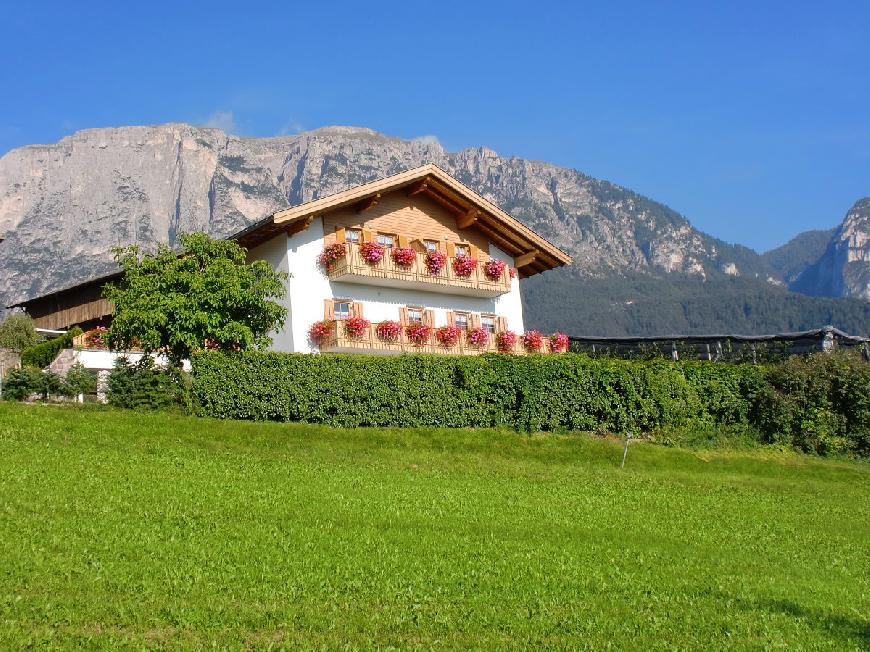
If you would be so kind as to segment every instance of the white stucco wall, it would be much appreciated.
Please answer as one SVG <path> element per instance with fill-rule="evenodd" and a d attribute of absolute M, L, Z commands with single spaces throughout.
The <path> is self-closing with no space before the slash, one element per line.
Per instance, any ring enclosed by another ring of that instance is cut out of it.
<path fill-rule="evenodd" d="M 289 274 L 288 247 L 288 237 L 283 233 L 248 251 L 248 261 L 263 260 L 269 263 L 274 270 Z M 291 301 L 289 293 L 280 302 L 287 310 L 287 316 L 284 326 L 270 333 L 272 340 L 272 349 L 282 351 L 293 351 L 293 340 L 291 326 Z"/>
<path fill-rule="evenodd" d="M 362 302 L 365 318 L 371 321 L 398 320 L 400 307 L 409 305 L 420 306 L 433 311 L 436 326 L 447 325 L 447 311 L 462 311 L 494 314 L 506 318 L 509 329 L 522 334 L 524 326 L 518 279 L 513 279 L 510 292 L 495 298 L 472 297 L 404 288 L 383 287 L 343 282 L 331 282 L 317 263 L 317 259 L 323 248 L 324 231 L 321 218 L 315 218 L 307 229 L 290 237 L 279 236 L 250 251 L 249 259 L 257 258 L 267 260 L 277 269 L 289 272 L 287 299 L 288 315 L 284 329 L 274 336 L 272 350 L 298 352 L 317 352 L 318 348 L 309 342 L 307 332 L 313 322 L 324 319 L 324 300 L 336 298 Z M 489 250 L 490 256 L 513 266 L 513 259 L 492 244 Z"/>

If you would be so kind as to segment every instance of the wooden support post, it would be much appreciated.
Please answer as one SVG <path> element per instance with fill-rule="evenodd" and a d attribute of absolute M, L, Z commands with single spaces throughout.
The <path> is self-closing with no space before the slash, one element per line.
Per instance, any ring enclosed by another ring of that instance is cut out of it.
<path fill-rule="evenodd" d="M 457 218 L 457 226 L 459 230 L 465 229 L 473 225 L 477 221 L 477 217 L 479 212 L 476 208 L 472 208 L 463 215 Z"/>
<path fill-rule="evenodd" d="M 535 259 L 538 254 L 537 250 L 533 250 L 519 256 L 515 258 L 515 267 L 519 268 L 524 267 L 532 263 Z"/>
<path fill-rule="evenodd" d="M 373 195 L 360 202 L 356 206 L 356 212 L 361 213 L 366 211 L 376 206 L 379 202 L 381 198 L 381 193 L 377 193 Z"/>
<path fill-rule="evenodd" d="M 422 193 L 426 191 L 428 186 L 428 179 L 423 179 L 423 180 L 413 185 L 408 192 L 408 196 L 414 196 L 418 194 Z"/>
<path fill-rule="evenodd" d="M 678 361 L 679 359 L 679 354 L 676 345 L 675 341 L 672 341 L 671 354 L 673 361 Z"/>

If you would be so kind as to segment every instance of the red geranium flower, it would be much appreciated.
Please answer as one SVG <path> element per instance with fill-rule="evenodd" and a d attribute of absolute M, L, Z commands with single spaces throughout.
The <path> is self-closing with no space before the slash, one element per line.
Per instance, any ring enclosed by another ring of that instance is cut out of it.
<path fill-rule="evenodd" d="M 509 330 L 498 333 L 496 337 L 496 342 L 498 350 L 502 352 L 511 352 L 517 340 L 517 334 Z"/>
<path fill-rule="evenodd" d="M 435 332 L 436 339 L 443 347 L 452 347 L 457 343 L 462 332 L 460 328 L 456 326 L 449 325 L 438 328 Z"/>
<path fill-rule="evenodd" d="M 329 320 L 323 320 L 314 323 L 309 329 L 308 334 L 310 340 L 316 343 L 320 343 L 330 335 L 334 328 L 334 322 Z"/>
<path fill-rule="evenodd" d="M 468 330 L 467 337 L 467 341 L 473 346 L 477 348 L 482 348 L 486 346 L 489 340 L 489 331 L 481 327 Z"/>
<path fill-rule="evenodd" d="M 534 330 L 523 333 L 522 339 L 523 345 L 528 352 L 537 352 L 541 350 L 543 343 L 543 336 L 539 331 Z"/>
<path fill-rule="evenodd" d="M 568 336 L 565 334 L 557 331 L 550 336 L 549 341 L 549 347 L 552 352 L 556 353 L 565 352 L 568 350 L 570 342 Z"/>
<path fill-rule="evenodd" d="M 509 272 L 510 274 L 510 278 L 512 279 L 516 278 L 517 274 L 518 273 L 516 268 L 515 267 L 511 267 Z"/>
<path fill-rule="evenodd" d="M 425 262 L 428 272 L 432 275 L 436 275 L 441 272 L 446 262 L 447 258 L 446 254 L 436 250 L 437 251 L 429 251 L 426 256 Z"/>
<path fill-rule="evenodd" d="M 369 321 L 361 317 L 352 317 L 344 321 L 344 325 L 345 331 L 349 337 L 358 338 L 364 336 L 370 324 Z"/>
<path fill-rule="evenodd" d="M 407 268 L 411 266 L 416 259 L 416 251 L 410 247 L 399 247 L 392 250 L 391 256 L 396 265 Z"/>
<path fill-rule="evenodd" d="M 458 255 L 454 257 L 453 264 L 453 269 L 457 276 L 464 278 L 470 277 L 477 265 L 477 260 L 467 255 Z"/>
<path fill-rule="evenodd" d="M 489 280 L 496 281 L 501 278 L 506 268 L 506 264 L 502 261 L 494 259 L 484 262 L 483 268 L 485 275 Z"/>
<path fill-rule="evenodd" d="M 326 246 L 318 257 L 318 263 L 322 266 L 328 268 L 332 263 L 345 257 L 347 253 L 347 244 L 342 242 L 340 243 L 336 243 Z"/>
<path fill-rule="evenodd" d="M 364 261 L 369 264 L 377 264 L 382 260 L 386 249 L 381 245 L 375 242 L 364 242 L 359 247 L 360 254 Z"/>
<path fill-rule="evenodd" d="M 376 333 L 379 339 L 389 342 L 394 342 L 398 340 L 401 330 L 401 324 L 396 321 L 387 320 L 378 324 L 376 328 Z"/>
<path fill-rule="evenodd" d="M 406 328 L 406 334 L 411 343 L 417 346 L 422 346 L 428 343 L 432 333 L 432 329 L 430 326 L 417 322 L 409 324 Z"/>

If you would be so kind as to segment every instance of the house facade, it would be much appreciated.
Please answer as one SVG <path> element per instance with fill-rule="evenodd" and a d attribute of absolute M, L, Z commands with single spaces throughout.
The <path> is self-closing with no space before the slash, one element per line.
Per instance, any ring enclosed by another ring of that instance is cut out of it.
<path fill-rule="evenodd" d="M 519 337 L 512 346 L 499 333 L 519 335 L 525 331 L 519 279 L 571 262 L 566 254 L 437 167 L 428 165 L 278 212 L 234 237 L 249 250 L 249 259 L 267 260 L 275 269 L 289 273 L 286 299 L 287 319 L 284 328 L 272 334 L 274 350 L 296 352 L 356 352 L 389 353 L 413 352 L 476 353 L 501 349 L 524 353 Z M 550 350 L 545 338 L 540 350 Z"/>
<path fill-rule="evenodd" d="M 288 275 L 286 298 L 287 317 L 284 326 L 272 334 L 272 350 L 288 352 L 352 352 L 385 353 L 420 352 L 471 354 L 493 351 L 524 353 L 530 349 L 521 342 L 525 327 L 519 288 L 520 279 L 569 263 L 571 258 L 551 243 L 434 165 L 427 165 L 274 213 L 231 237 L 248 250 L 248 260 L 263 260 Z M 103 285 L 120 277 L 115 274 L 17 304 L 31 314 L 39 327 L 55 329 L 109 325 L 112 307 L 101 295 Z M 554 348 L 545 336 L 533 350 L 547 352 Z M 81 348 L 89 347 L 85 336 L 76 343 Z"/>

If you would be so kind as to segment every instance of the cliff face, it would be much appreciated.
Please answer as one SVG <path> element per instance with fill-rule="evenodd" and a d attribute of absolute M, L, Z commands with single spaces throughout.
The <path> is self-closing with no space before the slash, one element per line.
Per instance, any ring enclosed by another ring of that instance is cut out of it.
<path fill-rule="evenodd" d="M 500 156 L 485 147 L 448 153 L 438 144 L 402 140 L 359 128 L 331 127 L 288 137 L 242 139 L 211 129 L 180 124 L 81 131 L 54 144 L 22 147 L 0 158 L 0 233 L 7 237 L 0 245 L 0 298 L 3 305 L 97 276 L 112 269 L 111 247 L 132 243 L 173 242 L 179 232 L 201 231 L 224 237 L 276 210 L 330 194 L 428 162 L 435 163 L 548 238 L 574 256 L 576 272 L 598 278 L 616 272 L 675 272 L 702 278 L 729 275 L 773 280 L 774 271 L 763 259 L 746 248 L 729 245 L 694 230 L 688 221 L 667 207 L 611 183 L 547 163 Z"/>
<path fill-rule="evenodd" d="M 849 297 L 870 300 L 870 196 L 857 201 L 848 212 L 844 220 L 834 233 L 825 251 L 817 261 L 805 269 L 791 286 L 795 291 L 816 296 L 830 296 Z"/>

